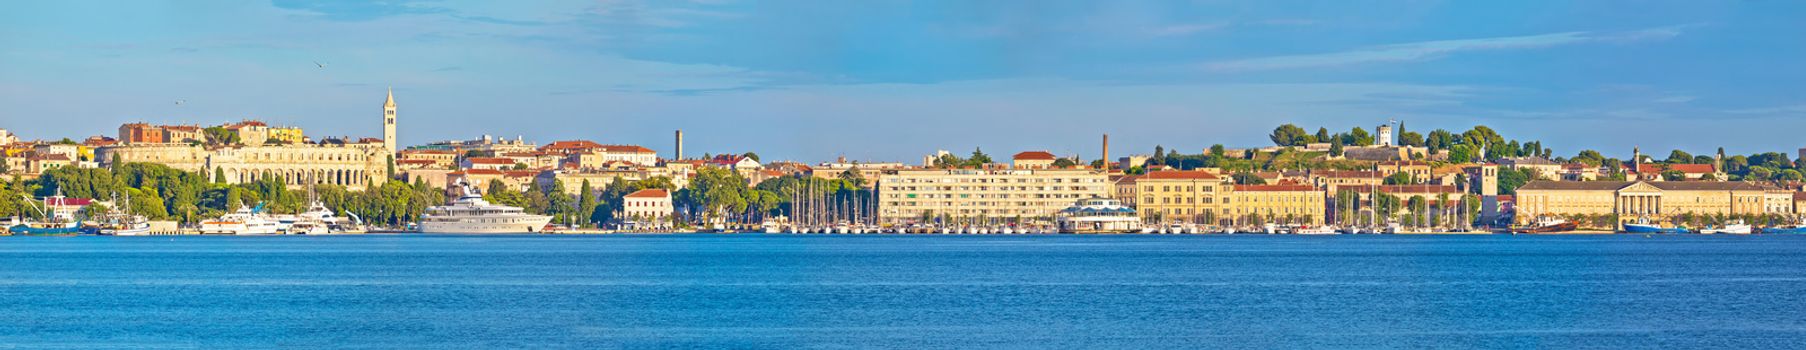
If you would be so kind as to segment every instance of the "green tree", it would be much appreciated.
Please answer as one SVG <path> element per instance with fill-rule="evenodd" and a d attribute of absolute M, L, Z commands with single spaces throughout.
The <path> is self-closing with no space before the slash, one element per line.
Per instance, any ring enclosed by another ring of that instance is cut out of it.
<path fill-rule="evenodd" d="M 1589 149 L 1580 151 L 1576 156 L 1570 159 L 1572 161 L 1588 165 L 1589 166 L 1600 166 L 1605 163 L 1605 159 L 1599 151 Z"/>
<path fill-rule="evenodd" d="M 1247 185 L 1257 185 L 1266 183 L 1264 179 L 1255 174 L 1248 172 L 1240 172 L 1232 174 L 1232 179 L 1236 184 Z"/>
<path fill-rule="evenodd" d="M 1414 132 L 1407 132 L 1401 131 L 1399 134 L 1399 144 L 1405 146 L 1421 147 L 1425 145 L 1424 135 Z"/>
<path fill-rule="evenodd" d="M 967 166 L 980 167 L 993 163 L 993 159 L 979 148 L 975 148 L 970 157 L 967 158 Z"/>
<path fill-rule="evenodd" d="M 1270 135 L 1270 139 L 1278 146 L 1300 146 L 1309 143 L 1310 137 L 1308 133 L 1303 129 L 1293 124 L 1288 123 L 1277 127 Z"/>
<path fill-rule="evenodd" d="M 1528 168 L 1508 169 L 1501 168 L 1499 171 L 1497 183 L 1501 194 L 1515 195 L 1517 189 L 1526 183 L 1537 177 L 1534 171 Z"/>
<path fill-rule="evenodd" d="M 742 154 L 742 157 L 751 159 L 756 162 L 762 162 L 762 161 L 759 156 L 759 155 L 753 152 L 746 152 Z"/>
<path fill-rule="evenodd" d="M 1665 162 L 1671 164 L 1685 164 L 1693 162 L 1693 156 L 1686 152 L 1679 150 L 1673 150 Z"/>
<path fill-rule="evenodd" d="M 1060 168 L 1066 168 L 1075 166 L 1078 164 L 1070 158 L 1058 158 L 1053 162 L 1052 166 Z"/>
<path fill-rule="evenodd" d="M 1323 143 L 1331 142 L 1331 137 L 1327 129 L 1328 128 L 1320 127 L 1316 133 L 1314 138 L 1314 142 Z"/>
<path fill-rule="evenodd" d="M 1386 177 L 1382 180 L 1385 185 L 1401 185 L 1414 184 L 1415 182 L 1410 172 L 1397 172 Z"/>
<path fill-rule="evenodd" d="M 593 218 L 593 214 L 598 206 L 596 194 L 592 185 L 588 179 L 584 179 L 581 183 L 581 187 L 578 200 L 578 207 L 575 214 L 586 215 L 584 219 L 586 227 L 594 223 Z"/>

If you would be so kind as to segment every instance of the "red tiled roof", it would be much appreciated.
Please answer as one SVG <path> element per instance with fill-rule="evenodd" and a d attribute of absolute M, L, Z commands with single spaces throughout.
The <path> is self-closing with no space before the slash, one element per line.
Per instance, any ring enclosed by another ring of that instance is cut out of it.
<path fill-rule="evenodd" d="M 1711 164 L 1669 164 L 1644 163 L 1638 164 L 1637 173 L 1659 173 L 1664 171 L 1663 166 L 1666 165 L 1668 170 L 1674 170 L 1689 174 L 1696 174 L 1715 173 L 1715 167 Z"/>
<path fill-rule="evenodd" d="M 1796 201 L 1806 201 L 1806 192 L 1794 192 L 1792 195 L 1793 200 Z"/>
<path fill-rule="evenodd" d="M 624 196 L 630 198 L 664 198 L 669 196 L 668 191 L 663 189 L 643 189 Z"/>
<path fill-rule="evenodd" d="M 1164 179 L 1183 179 L 1206 180 L 1214 180 L 1219 179 L 1219 177 L 1207 171 L 1195 170 L 1191 171 L 1160 171 L 1146 173 L 1142 178 L 1153 180 Z"/>
<path fill-rule="evenodd" d="M 161 128 L 166 130 L 170 130 L 192 132 L 198 132 L 201 128 L 197 126 L 185 125 L 171 125 L 169 126 L 162 126 Z"/>
<path fill-rule="evenodd" d="M 541 172 L 538 170 L 508 170 L 506 171 L 501 171 L 504 176 L 509 177 L 535 177 Z"/>
<path fill-rule="evenodd" d="M 437 150 L 415 149 L 408 150 L 403 150 L 399 153 L 406 154 L 457 154 L 453 151 L 449 150 Z"/>
<path fill-rule="evenodd" d="M 517 164 L 514 160 L 506 158 L 486 157 L 470 157 L 465 160 L 471 164 L 489 164 L 510 165 Z"/>
<path fill-rule="evenodd" d="M 654 151 L 647 148 L 635 145 L 602 145 L 598 148 L 605 152 L 615 152 L 638 153 L 657 153 Z"/>
<path fill-rule="evenodd" d="M 1026 152 L 1022 152 L 1014 155 L 1013 159 L 1018 160 L 1055 160 L 1057 157 L 1052 153 L 1044 151 L 1028 151 Z"/>
<path fill-rule="evenodd" d="M 453 172 L 449 174 L 456 175 L 503 175 L 503 172 L 497 170 L 489 169 L 468 169 L 463 171 Z"/>
<path fill-rule="evenodd" d="M 591 141 L 583 140 L 570 140 L 566 141 L 556 141 L 539 148 L 540 151 L 572 151 L 576 150 L 601 148 L 601 145 Z"/>
<path fill-rule="evenodd" d="M 1347 171 L 1330 170 L 1326 171 L 1314 172 L 1313 175 L 1334 178 L 1378 178 L 1385 177 L 1376 171 Z"/>
<path fill-rule="evenodd" d="M 1235 185 L 1233 187 L 1235 191 L 1259 191 L 1263 192 L 1270 191 L 1317 191 L 1316 187 L 1305 185 Z"/>
<path fill-rule="evenodd" d="M 395 162 L 401 164 L 432 164 L 437 161 L 426 159 L 400 159 Z"/>

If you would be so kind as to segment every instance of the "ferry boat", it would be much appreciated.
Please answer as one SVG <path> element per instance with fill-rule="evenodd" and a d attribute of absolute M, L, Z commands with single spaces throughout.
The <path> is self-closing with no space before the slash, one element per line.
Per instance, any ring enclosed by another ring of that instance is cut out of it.
<path fill-rule="evenodd" d="M 505 233 L 529 233 L 542 232 L 552 218 L 544 215 L 536 215 L 525 213 L 522 208 L 492 204 L 483 199 L 467 182 L 461 180 L 457 183 L 463 194 L 447 205 L 428 207 L 422 217 L 419 227 L 421 233 L 471 233 L 482 234 Z"/>
<path fill-rule="evenodd" d="M 1558 217 L 1548 216 L 1539 217 L 1527 226 L 1516 228 L 1511 230 L 1512 233 L 1557 233 L 1574 231 L 1578 228 L 1577 224 Z"/>
<path fill-rule="evenodd" d="M 278 234 L 278 223 L 262 213 L 264 205 L 260 204 L 254 208 L 241 207 L 233 213 L 227 214 L 215 219 L 203 221 L 200 229 L 202 234 L 262 235 Z"/>
<path fill-rule="evenodd" d="M 18 224 L 8 227 L 8 233 L 15 235 L 64 236 L 79 234 L 83 232 L 81 221 L 75 218 L 72 207 L 58 189 L 55 195 L 43 198 L 41 207 L 37 206 L 40 201 L 26 197 L 26 203 L 32 204 L 39 213 L 46 220 L 40 221 L 20 220 Z"/>
<path fill-rule="evenodd" d="M 1057 214 L 1056 221 L 1059 233 L 1132 233 L 1144 230 L 1142 222 L 1134 209 L 1123 205 L 1115 199 L 1101 198 L 1088 198 L 1077 201 L 1073 206 L 1063 209 Z"/>

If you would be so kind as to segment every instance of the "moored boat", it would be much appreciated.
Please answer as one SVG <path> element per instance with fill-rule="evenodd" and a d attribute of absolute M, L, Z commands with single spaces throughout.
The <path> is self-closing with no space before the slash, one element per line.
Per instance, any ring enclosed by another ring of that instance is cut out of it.
<path fill-rule="evenodd" d="M 418 230 L 423 233 L 528 233 L 543 232 L 546 225 L 553 219 L 549 216 L 529 214 L 519 207 L 492 204 L 486 201 L 473 187 L 461 179 L 457 184 L 463 194 L 447 205 L 429 207 L 422 216 Z"/>
<path fill-rule="evenodd" d="M 1512 229 L 1511 232 L 1516 233 L 1533 234 L 1538 233 L 1558 233 L 1575 231 L 1579 226 L 1575 223 L 1556 217 L 1547 216 L 1538 218 L 1526 226 Z"/>

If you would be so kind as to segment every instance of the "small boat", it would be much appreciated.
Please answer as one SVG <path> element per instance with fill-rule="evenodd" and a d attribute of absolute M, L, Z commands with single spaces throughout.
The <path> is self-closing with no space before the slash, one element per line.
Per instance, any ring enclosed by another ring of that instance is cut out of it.
<path fill-rule="evenodd" d="M 1765 228 L 1760 232 L 1766 234 L 1806 234 L 1806 224 L 1792 224 L 1790 225 L 1784 225 Z"/>
<path fill-rule="evenodd" d="M 1752 226 L 1745 223 L 1741 220 L 1732 220 L 1719 227 L 1711 227 L 1699 230 L 1701 234 L 1751 234 L 1753 231 Z"/>
<path fill-rule="evenodd" d="M 1557 233 L 1573 231 L 1577 229 L 1577 224 L 1558 217 L 1548 216 L 1536 218 L 1530 225 L 1517 228 L 1511 230 L 1512 233 L 1523 233 L 1527 234 L 1536 233 Z"/>
<path fill-rule="evenodd" d="M 1301 226 L 1291 231 L 1293 234 L 1304 235 L 1333 235 L 1338 233 L 1334 227 L 1328 226 Z"/>

